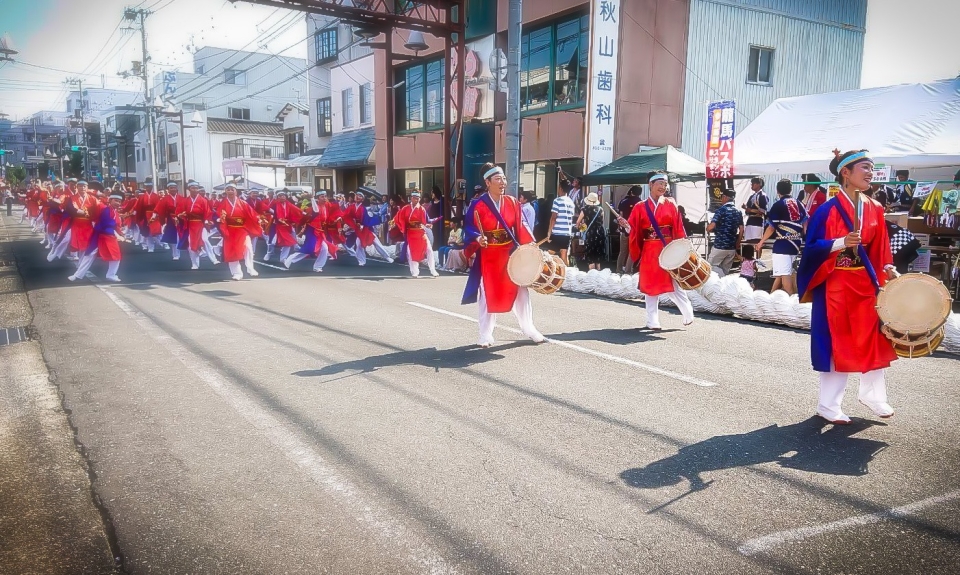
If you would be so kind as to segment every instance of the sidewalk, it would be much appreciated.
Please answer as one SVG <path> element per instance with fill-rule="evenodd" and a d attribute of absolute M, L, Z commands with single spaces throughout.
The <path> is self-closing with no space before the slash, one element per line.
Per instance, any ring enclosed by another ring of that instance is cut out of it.
<path fill-rule="evenodd" d="M 100 512 L 94 504 L 87 464 L 79 452 L 56 386 L 52 383 L 42 356 L 41 347 L 32 331 L 32 311 L 15 262 L 13 241 L 40 241 L 25 225 L 18 224 L 20 213 L 8 218 L 3 210 L 0 214 L 0 371 L 0 573 L 35 574 L 113 574 L 122 572 L 114 559 Z"/>

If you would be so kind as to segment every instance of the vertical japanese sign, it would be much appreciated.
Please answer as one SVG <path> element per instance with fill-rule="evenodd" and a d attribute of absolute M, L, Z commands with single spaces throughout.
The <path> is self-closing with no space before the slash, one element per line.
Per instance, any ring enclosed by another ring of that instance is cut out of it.
<path fill-rule="evenodd" d="M 733 190 L 734 160 L 735 117 L 735 101 L 728 100 L 710 103 L 708 107 L 706 161 L 706 169 L 707 187 L 709 195 L 709 210 L 714 211 L 722 204 L 720 196 L 725 189 Z"/>
<path fill-rule="evenodd" d="M 584 172 L 589 173 L 606 165 L 613 161 L 613 151 L 616 123 L 617 79 L 619 75 L 620 25 L 620 0 L 591 0 L 589 76 L 586 122 L 586 148 Z"/>
<path fill-rule="evenodd" d="M 176 71 L 163 71 L 163 87 L 164 99 L 171 98 L 175 95 L 177 87 L 177 78 Z"/>

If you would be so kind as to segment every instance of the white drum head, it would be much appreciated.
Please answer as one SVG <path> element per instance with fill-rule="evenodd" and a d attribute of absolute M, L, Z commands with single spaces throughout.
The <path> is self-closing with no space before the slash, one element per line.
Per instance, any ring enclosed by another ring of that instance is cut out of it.
<path fill-rule="evenodd" d="M 508 261 L 508 274 L 512 282 L 519 286 L 528 286 L 532 284 L 540 278 L 544 260 L 541 250 L 536 245 L 527 244 L 518 247 L 511 255 Z"/>
<path fill-rule="evenodd" d="M 689 260 L 691 253 L 695 253 L 692 242 L 687 239 L 678 239 L 671 242 L 664 247 L 659 258 L 659 263 L 662 268 L 666 270 L 675 270 L 681 266 Z"/>
<path fill-rule="evenodd" d="M 917 273 L 903 275 L 888 282 L 877 297 L 877 308 L 879 317 L 886 326 L 901 333 L 923 333 L 940 327 L 947 319 L 951 310 L 951 300 L 949 292 L 940 281 L 931 276 Z"/>

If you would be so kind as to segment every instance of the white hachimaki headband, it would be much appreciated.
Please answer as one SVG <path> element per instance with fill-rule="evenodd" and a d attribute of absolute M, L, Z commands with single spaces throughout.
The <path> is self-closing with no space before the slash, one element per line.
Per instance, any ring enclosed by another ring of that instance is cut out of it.
<path fill-rule="evenodd" d="M 488 179 L 496 174 L 505 175 L 503 169 L 497 166 L 487 171 L 484 175 L 484 180 Z"/>
<path fill-rule="evenodd" d="M 109 199 L 114 199 L 121 200 L 125 199 L 123 195 L 118 193 L 114 193 L 109 196 Z"/>
<path fill-rule="evenodd" d="M 651 176 L 648 181 L 648 185 L 650 185 L 659 180 L 668 181 L 668 176 L 665 174 L 656 174 L 652 176 Z"/>

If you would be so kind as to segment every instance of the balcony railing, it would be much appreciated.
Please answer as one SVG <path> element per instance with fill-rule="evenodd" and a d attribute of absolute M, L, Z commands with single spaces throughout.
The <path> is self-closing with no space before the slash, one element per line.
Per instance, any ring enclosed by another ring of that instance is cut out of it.
<path fill-rule="evenodd" d="M 242 139 L 229 141 L 223 143 L 223 159 L 240 158 L 263 159 L 283 160 L 284 156 L 284 145 L 281 143 L 258 140 Z"/>

